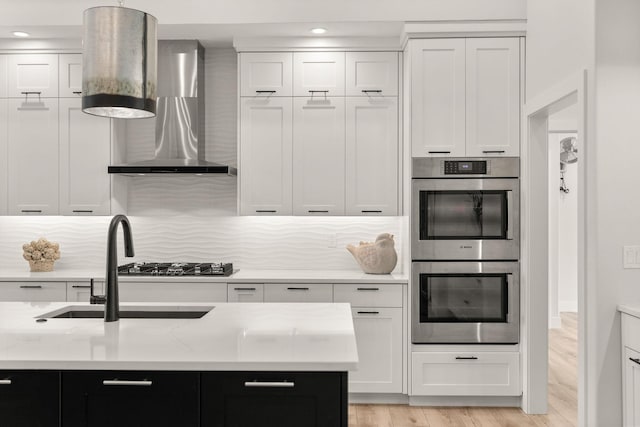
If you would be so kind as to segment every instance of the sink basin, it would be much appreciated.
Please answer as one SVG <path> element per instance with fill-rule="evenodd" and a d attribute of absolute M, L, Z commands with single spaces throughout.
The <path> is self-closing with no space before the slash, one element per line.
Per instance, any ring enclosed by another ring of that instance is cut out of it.
<path fill-rule="evenodd" d="M 120 309 L 120 318 L 153 319 L 194 319 L 201 318 L 214 308 L 214 306 L 122 306 Z M 38 318 L 104 318 L 104 307 L 100 305 L 98 306 L 68 306 L 36 317 Z"/>

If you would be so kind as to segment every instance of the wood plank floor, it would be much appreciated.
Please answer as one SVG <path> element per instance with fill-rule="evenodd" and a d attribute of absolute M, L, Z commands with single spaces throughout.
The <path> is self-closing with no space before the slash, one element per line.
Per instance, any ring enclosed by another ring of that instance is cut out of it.
<path fill-rule="evenodd" d="M 493 408 L 471 407 L 452 408 L 446 407 L 413 407 L 405 405 L 382 405 L 354 404 L 349 406 L 349 427 L 356 427 L 561 427 L 572 427 L 577 425 L 577 313 L 561 313 L 562 328 L 549 331 L 549 410 L 547 415 L 527 415 L 517 408 Z"/>

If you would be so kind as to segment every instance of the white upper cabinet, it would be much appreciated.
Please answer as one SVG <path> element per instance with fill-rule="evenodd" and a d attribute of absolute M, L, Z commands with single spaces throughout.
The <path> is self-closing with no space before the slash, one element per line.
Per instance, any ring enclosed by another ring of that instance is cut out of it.
<path fill-rule="evenodd" d="M 7 98 L 8 94 L 7 89 L 7 83 L 8 79 L 7 72 L 7 55 L 0 55 L 0 98 Z"/>
<path fill-rule="evenodd" d="M 264 97 L 241 99 L 240 160 L 240 215 L 291 215 L 292 211 L 292 98 Z"/>
<path fill-rule="evenodd" d="M 411 136 L 413 157 L 438 156 L 465 156 L 465 39 L 432 39 L 411 41 Z"/>
<path fill-rule="evenodd" d="M 51 215 L 58 215 L 58 99 L 30 100 L 26 102 L 21 99 L 11 99 L 8 104 L 8 211 L 10 215 L 40 214 Z"/>
<path fill-rule="evenodd" d="M 4 99 L 0 99 L 0 215 L 6 215 L 7 211 L 8 169 L 8 156 L 7 137 L 8 127 L 7 106 L 8 100 Z"/>
<path fill-rule="evenodd" d="M 8 97 L 15 98 L 50 98 L 58 97 L 58 54 L 21 54 L 19 55 L 8 55 Z"/>
<path fill-rule="evenodd" d="M 346 96 L 398 96 L 398 52 L 346 52 Z"/>
<path fill-rule="evenodd" d="M 463 157 L 518 156 L 520 139 L 520 55 L 518 38 L 449 39 L 416 40 L 410 42 L 411 82 L 411 140 L 413 157 L 444 156 Z"/>
<path fill-rule="evenodd" d="M 519 156 L 520 122 L 520 69 L 519 40 L 515 38 L 480 38 L 466 40 L 467 87 L 466 114 L 467 131 L 466 156 Z"/>
<path fill-rule="evenodd" d="M 397 97 L 348 97 L 346 105 L 346 215 L 397 215 L 398 173 L 398 108 Z"/>
<path fill-rule="evenodd" d="M 262 52 L 258 53 L 240 53 L 240 74 L 241 96 L 258 96 L 262 95 L 267 96 L 292 96 L 292 68 L 293 54 L 284 52 Z"/>
<path fill-rule="evenodd" d="M 295 52 L 293 55 L 293 78 L 294 96 L 312 97 L 320 99 L 326 96 L 345 96 L 345 52 Z"/>
<path fill-rule="evenodd" d="M 77 98 L 81 96 L 82 86 L 82 54 L 61 54 L 59 57 L 59 97 L 64 98 L 74 97 Z"/>
<path fill-rule="evenodd" d="M 110 144 L 111 126 L 110 119 L 91 115 L 81 112 L 81 99 L 60 99 L 60 167 L 59 171 L 60 181 L 60 213 L 64 215 L 110 215 L 110 179 L 106 169 L 110 163 Z"/>
<path fill-rule="evenodd" d="M 344 215 L 345 211 L 345 98 L 312 99 L 306 98 L 294 98 L 293 127 L 293 215 Z"/>

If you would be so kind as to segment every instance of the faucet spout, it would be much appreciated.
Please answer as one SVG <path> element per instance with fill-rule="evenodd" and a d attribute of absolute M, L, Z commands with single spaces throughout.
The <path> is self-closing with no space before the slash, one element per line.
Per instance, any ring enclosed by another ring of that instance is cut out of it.
<path fill-rule="evenodd" d="M 133 257 L 134 253 L 131 228 L 128 218 L 124 215 L 115 215 L 112 220 L 109 227 L 107 241 L 107 254 L 105 283 L 106 291 L 105 316 L 104 318 L 105 322 L 112 322 L 120 320 L 119 319 L 118 273 L 117 268 L 117 233 L 118 225 L 122 224 L 124 237 L 125 257 Z"/>

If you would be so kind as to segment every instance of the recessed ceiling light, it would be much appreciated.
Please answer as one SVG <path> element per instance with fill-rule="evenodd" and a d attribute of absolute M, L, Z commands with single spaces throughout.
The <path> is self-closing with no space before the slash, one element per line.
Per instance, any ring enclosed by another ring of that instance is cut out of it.
<path fill-rule="evenodd" d="M 29 33 L 21 31 L 13 31 L 12 34 L 16 37 L 29 37 L 30 35 Z"/>
<path fill-rule="evenodd" d="M 312 34 L 323 34 L 327 32 L 327 29 L 321 27 L 317 27 L 310 30 Z"/>

